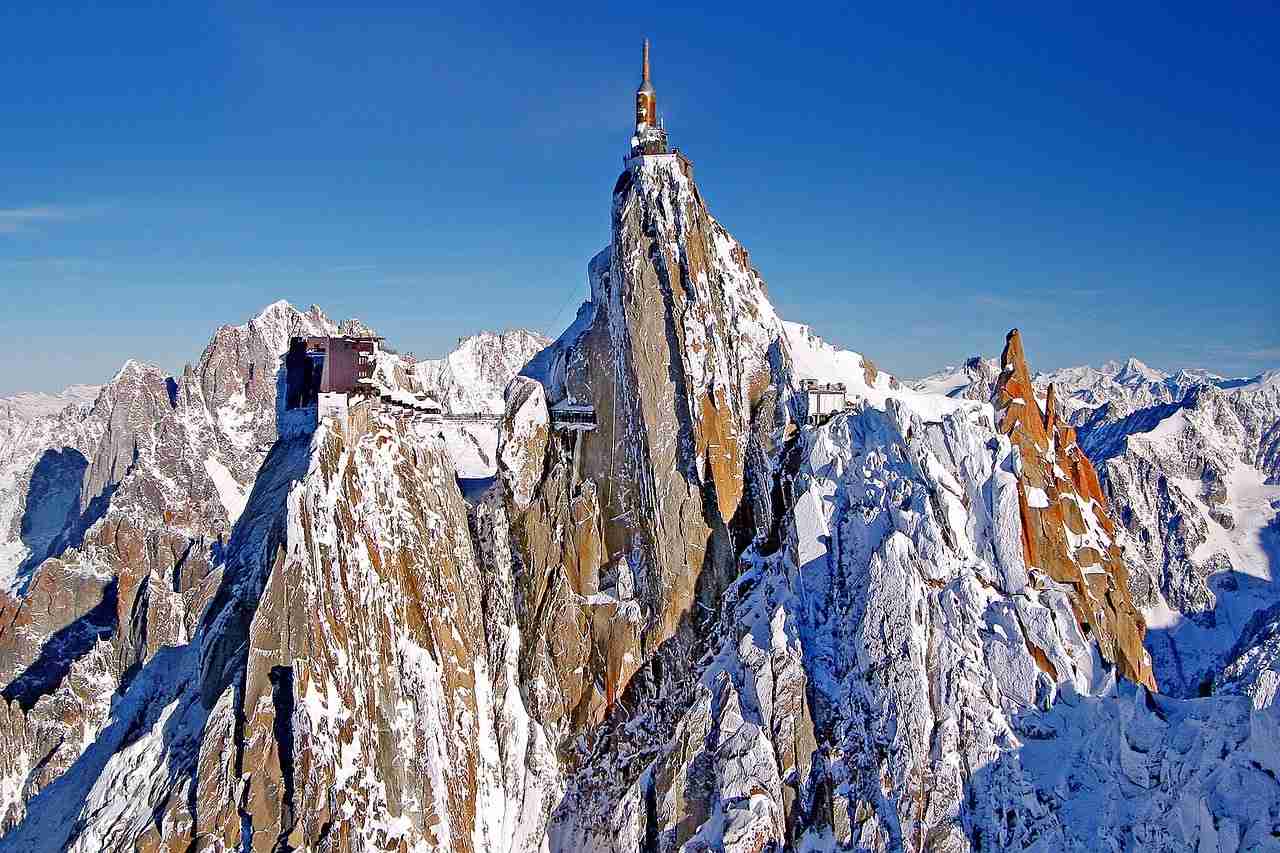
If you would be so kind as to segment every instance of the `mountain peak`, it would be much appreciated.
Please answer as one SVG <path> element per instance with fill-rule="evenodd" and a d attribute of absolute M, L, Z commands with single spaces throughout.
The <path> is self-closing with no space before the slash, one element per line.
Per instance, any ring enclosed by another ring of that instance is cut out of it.
<path fill-rule="evenodd" d="M 1000 429 L 1020 451 L 1019 500 L 1026 565 L 1047 574 L 1054 582 L 1068 585 L 1082 631 L 1092 624 L 1102 656 L 1114 663 L 1123 676 L 1156 690 L 1150 658 L 1142 646 L 1146 627 L 1131 600 L 1127 570 L 1095 469 L 1078 446 L 1074 428 L 1058 420 L 1054 399 L 1057 395 L 1053 383 L 1048 386 L 1048 399 L 1042 407 L 1030 374 L 1020 333 L 1015 328 L 1007 335 L 995 397 Z M 1095 575 L 1105 575 L 1105 586 L 1094 582 Z"/>
<path fill-rule="evenodd" d="M 1163 381 L 1167 375 L 1150 367 L 1135 357 L 1131 356 L 1126 360 L 1121 368 L 1115 372 L 1114 378 L 1122 384 L 1136 382 L 1158 383 Z"/>

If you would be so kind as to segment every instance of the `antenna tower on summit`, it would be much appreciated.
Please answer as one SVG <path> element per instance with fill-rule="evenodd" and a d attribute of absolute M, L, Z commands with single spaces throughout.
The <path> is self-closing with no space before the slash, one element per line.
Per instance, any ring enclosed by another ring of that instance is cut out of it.
<path fill-rule="evenodd" d="M 635 132 L 631 140 L 630 156 L 668 153 L 666 133 L 658 117 L 656 105 L 656 92 L 651 82 L 650 67 L 649 40 L 645 39 L 643 44 L 642 81 L 635 94 Z"/>

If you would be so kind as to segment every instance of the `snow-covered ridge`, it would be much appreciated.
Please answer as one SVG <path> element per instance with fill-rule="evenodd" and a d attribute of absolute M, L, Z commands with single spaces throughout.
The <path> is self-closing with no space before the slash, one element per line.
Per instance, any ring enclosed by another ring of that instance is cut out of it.
<path fill-rule="evenodd" d="M 443 358 L 419 361 L 412 369 L 413 374 L 430 394 L 442 404 L 446 412 L 474 414 L 501 414 L 503 410 L 503 392 L 507 383 L 536 355 L 551 343 L 550 339 L 536 332 L 523 329 L 509 329 L 502 332 L 486 331 L 460 338 L 455 349 Z"/>
<path fill-rule="evenodd" d="M 1053 383 L 1070 422 L 1079 424 L 1093 409 L 1110 404 L 1116 415 L 1155 405 L 1179 401 L 1192 387 L 1211 385 L 1225 389 L 1236 388 L 1256 380 L 1223 377 L 1208 370 L 1182 370 L 1170 373 L 1152 368 L 1135 358 L 1130 358 L 1123 363 L 1109 362 L 1096 369 L 1091 367 L 1067 368 L 1036 375 L 1036 385 L 1042 389 Z"/>
<path fill-rule="evenodd" d="M 57 394 L 38 392 L 25 392 L 0 398 L 0 417 L 14 417 L 28 419 L 56 414 L 72 405 L 86 406 L 92 404 L 102 386 L 86 384 L 73 384 Z"/>
<path fill-rule="evenodd" d="M 1139 409 L 1179 401 L 1195 386 L 1210 385 L 1226 390 L 1250 387 L 1274 380 L 1271 373 L 1249 378 L 1227 378 L 1206 369 L 1183 369 L 1171 374 L 1149 366 L 1138 359 L 1132 357 L 1123 362 L 1110 361 L 1096 367 L 1086 365 L 1036 373 L 1032 380 L 1040 396 L 1044 397 L 1049 384 L 1053 384 L 1064 417 L 1070 423 L 1079 425 L 1094 414 L 1099 407 L 1108 406 L 1110 420 L 1122 417 Z M 960 397 L 974 390 L 985 375 L 998 369 L 997 359 L 976 356 L 961 365 L 949 366 L 934 374 L 907 382 L 913 388 Z"/>
<path fill-rule="evenodd" d="M 1208 369 L 1183 370 L 1170 374 L 1131 359 L 1095 367 L 1066 368 L 1035 376 L 1035 385 L 1042 395 L 1052 381 L 1062 416 L 1077 425 L 1080 447 L 1094 461 L 1115 516 L 1120 523 L 1133 594 L 1150 627 L 1146 641 L 1162 689 L 1182 696 L 1200 693 L 1230 659 L 1236 675 L 1220 679 L 1216 690 L 1243 690 L 1269 701 L 1275 691 L 1257 686 L 1280 680 L 1280 656 L 1242 646 L 1242 633 L 1251 616 L 1280 602 L 1280 484 L 1280 371 L 1268 371 L 1250 379 L 1227 379 Z M 952 368 L 912 384 L 960 396 L 984 384 L 972 370 Z M 1275 645 L 1274 634 L 1256 629 L 1258 643 Z"/>
<path fill-rule="evenodd" d="M 991 412 L 989 401 L 976 401 L 941 393 L 934 387 L 917 388 L 906 385 L 890 375 L 880 370 L 860 353 L 839 349 L 821 339 L 807 325 L 783 321 L 784 340 L 792 362 L 793 378 L 796 383 L 803 379 L 811 379 L 821 383 L 844 382 L 850 401 L 862 401 L 883 410 L 892 398 L 926 421 L 938 421 L 946 414 L 961 410 Z"/>

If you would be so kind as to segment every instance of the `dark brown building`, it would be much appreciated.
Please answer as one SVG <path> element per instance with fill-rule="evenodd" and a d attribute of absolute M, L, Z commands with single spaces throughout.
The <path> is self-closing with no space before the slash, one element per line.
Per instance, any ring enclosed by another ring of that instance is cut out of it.
<path fill-rule="evenodd" d="M 314 337 L 293 337 L 285 360 L 286 374 L 286 408 L 293 409 L 316 404 L 319 394 L 326 393 L 355 394 L 369 394 L 373 389 L 367 380 L 372 378 L 376 362 L 376 355 L 382 338 L 371 336 Z"/>
<path fill-rule="evenodd" d="M 319 391 L 323 393 L 359 393 L 371 390 L 365 380 L 372 378 L 380 338 L 368 337 L 334 337 L 329 339 Z"/>

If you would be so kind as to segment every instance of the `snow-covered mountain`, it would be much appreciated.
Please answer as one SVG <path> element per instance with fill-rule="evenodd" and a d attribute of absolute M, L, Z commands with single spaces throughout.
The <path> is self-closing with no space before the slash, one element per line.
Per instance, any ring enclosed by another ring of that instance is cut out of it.
<path fill-rule="evenodd" d="M 1080 445 L 1098 468 L 1107 497 L 1124 529 L 1123 541 L 1133 595 L 1150 628 L 1146 640 L 1162 690 L 1176 695 L 1193 696 L 1210 690 L 1246 692 L 1262 704 L 1269 704 L 1280 669 L 1276 654 L 1266 651 L 1275 644 L 1275 628 L 1261 614 L 1280 603 L 1280 370 L 1249 379 L 1226 379 L 1208 370 L 1183 370 L 1171 375 L 1130 358 L 1126 363 L 1063 369 L 1035 376 L 1034 384 L 1042 397 L 1052 384 L 1060 416 L 1078 425 Z M 912 385 L 937 388 L 953 395 L 981 393 L 987 382 L 970 371 L 950 368 Z"/>
<path fill-rule="evenodd" d="M 111 697 L 168 647 L 188 641 L 226 563 L 226 550 L 270 452 L 278 442 L 277 374 L 291 335 L 366 334 L 369 328 L 355 320 L 336 324 L 314 306 L 307 313 L 277 301 L 244 324 L 220 327 L 196 362 L 175 378 L 153 366 L 131 360 L 89 399 L 87 386 L 67 392 L 63 406 L 14 406 L 0 411 L 0 673 L 9 708 L 5 735 L 24 747 L 4 757 L 1 813 L 7 825 L 22 817 L 25 801 L 68 768 L 105 725 Z M 455 352 L 445 361 L 500 386 L 524 364 L 470 363 Z M 380 369 L 414 386 L 414 365 L 390 355 Z M 491 425 L 483 440 L 491 469 L 497 430 Z M 537 341 L 513 332 L 504 339 L 532 349 Z M 448 386 L 425 389 L 443 395 Z"/>
<path fill-rule="evenodd" d="M 520 333 L 478 336 L 430 367 L 387 354 L 376 367 L 384 385 L 494 412 L 503 385 L 492 485 L 463 497 L 465 469 L 440 422 L 409 416 L 374 397 L 312 425 L 277 414 L 278 367 L 290 333 L 338 331 L 316 308 L 303 314 L 279 302 L 245 325 L 224 327 L 181 378 L 130 362 L 87 407 L 62 409 L 16 439 L 10 526 L 20 542 L 0 616 L 2 850 L 600 851 L 1274 849 L 1280 766 L 1276 716 L 1237 694 L 1187 700 L 1162 696 L 1132 589 L 1147 569 L 1120 549 L 1132 532 L 1049 390 L 1036 390 L 1020 334 L 1011 331 L 998 364 L 972 363 L 966 389 L 917 390 L 778 316 L 746 251 L 711 215 L 683 157 L 660 155 L 632 158 L 612 193 L 610 244 L 589 262 L 591 298 L 551 345 Z M 817 425 L 810 418 L 808 381 L 843 384 L 848 407 Z M 1275 435 L 1230 404 L 1241 453 Z M 1227 415 L 1185 414 L 1188 430 Z M 590 411 L 594 430 L 564 417 Z"/>
<path fill-rule="evenodd" d="M 1043 387 L 1053 383 L 1069 420 L 1078 425 L 1100 407 L 1109 406 L 1109 419 L 1115 419 L 1144 408 L 1180 401 L 1193 387 L 1209 385 L 1227 389 L 1245 384 L 1250 380 L 1225 378 L 1207 370 L 1180 370 L 1172 374 L 1152 368 L 1132 356 L 1123 363 L 1111 361 L 1098 368 L 1085 367 L 1060 369 L 1037 376 L 1037 383 Z"/>
<path fill-rule="evenodd" d="M 1100 465 L 1108 495 L 1127 532 L 1126 546 L 1135 598 L 1143 608 L 1151 629 L 1147 641 L 1168 692 L 1189 696 L 1208 688 L 1255 612 L 1280 602 L 1280 372 L 1224 390 L 1212 381 L 1191 387 L 1179 401 L 1137 410 L 1118 420 L 1108 420 L 1109 410 L 1101 409 L 1081 431 L 1081 445 Z"/>
<path fill-rule="evenodd" d="M 51 394 L 40 392 L 27 392 L 0 398 L 0 418 L 10 418 L 28 419 L 56 414 L 69 406 L 91 404 L 99 392 L 102 386 L 86 384 L 73 384 L 57 394 Z"/>
<path fill-rule="evenodd" d="M 1079 426 L 1088 418 L 1096 415 L 1099 408 L 1107 407 L 1107 420 L 1115 420 L 1140 409 L 1181 400 L 1191 388 L 1210 384 L 1223 389 L 1238 388 L 1254 380 L 1248 379 L 1229 379 L 1205 369 L 1185 369 L 1169 373 L 1150 367 L 1132 356 L 1124 362 L 1110 361 L 1098 367 L 1089 366 L 1069 367 L 1035 374 L 1033 381 L 1039 393 L 1044 396 L 1049 385 L 1054 385 L 1062 416 L 1071 424 Z M 912 388 L 955 396 L 969 395 L 979 399 L 985 390 L 994 388 L 997 359 L 975 356 L 959 366 L 949 366 L 924 378 L 908 381 Z"/>
<path fill-rule="evenodd" d="M 504 406 L 503 393 L 508 382 L 539 352 L 551 343 L 550 339 L 538 333 L 522 329 L 509 329 L 499 333 L 488 331 L 460 338 L 455 349 L 442 359 L 421 361 L 414 366 L 413 373 L 441 404 L 446 412 L 502 414 Z"/>
<path fill-rule="evenodd" d="M 499 333 L 487 331 L 458 339 L 456 348 L 444 358 L 419 362 L 411 368 L 412 378 L 449 413 L 497 416 L 503 412 L 503 393 L 509 381 L 536 355 L 552 342 L 546 336 L 523 329 L 509 329 Z M 497 470 L 498 428 L 494 420 L 477 420 L 473 422 L 448 422 L 438 427 L 438 432 L 445 440 L 449 454 L 462 477 L 477 481 L 494 476 Z"/>

